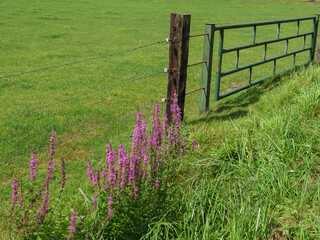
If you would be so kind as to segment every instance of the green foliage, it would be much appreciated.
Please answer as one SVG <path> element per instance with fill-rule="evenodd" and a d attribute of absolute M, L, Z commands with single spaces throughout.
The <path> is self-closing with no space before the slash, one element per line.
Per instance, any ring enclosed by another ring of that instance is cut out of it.
<path fill-rule="evenodd" d="M 271 238 L 316 239 L 319 235 L 319 143 L 319 65 L 312 65 L 276 79 L 216 103 L 211 102 L 211 111 L 199 117 L 198 113 L 199 97 L 196 92 L 186 99 L 185 121 L 192 140 L 195 134 L 201 148 L 193 154 L 190 148 L 188 161 L 183 160 L 173 184 L 178 187 L 168 189 L 169 193 L 158 206 L 162 209 L 159 216 L 152 201 L 145 199 L 148 210 L 139 206 L 129 206 L 134 210 L 143 211 L 131 217 L 145 225 L 138 228 L 130 218 L 128 232 L 123 226 L 124 216 L 106 226 L 112 233 L 102 232 L 107 236 L 128 236 L 131 232 L 148 239 L 208 239 L 213 238 L 235 239 L 239 238 L 260 239 Z M 0 25 L 1 37 L 0 76 L 71 62 L 107 54 L 163 39 L 169 36 L 169 12 L 183 12 L 192 14 L 191 35 L 203 32 L 205 22 L 224 24 L 310 16 L 319 11 L 320 5 L 296 1 L 259 0 L 231 1 L 171 1 L 103 1 L 39 1 L 35 3 L 20 1 L 1 1 Z M 2 162 L 29 151 L 30 145 L 35 149 L 46 144 L 51 124 L 59 133 L 58 140 L 108 121 L 154 102 L 166 96 L 167 75 L 154 78 L 61 104 L 13 118 L 1 120 L 0 149 Z M 108 59 L 88 62 L 63 68 L 0 80 L 0 105 L 2 117 L 79 94 L 129 80 L 161 70 L 167 66 L 168 45 L 163 44 Z M 60 144 L 58 154 L 66 156 L 69 185 L 59 201 L 66 209 L 57 207 L 52 216 L 50 214 L 45 226 L 39 226 L 41 238 L 45 239 L 68 227 L 73 207 L 83 204 L 78 216 L 85 218 L 84 213 L 90 209 L 92 198 L 81 194 L 91 192 L 85 176 L 80 176 L 78 172 L 85 172 L 85 162 L 89 159 L 96 161 L 95 152 L 102 156 L 106 139 L 126 143 L 130 141 L 131 125 L 134 120 L 129 118 Z M 13 170 L 24 183 L 28 180 L 27 156 L 0 167 L 0 239 L 8 239 L 16 237 L 8 233 L 10 223 L 8 219 Z M 190 42 L 189 63 L 199 62 L 202 57 L 203 38 L 193 38 Z M 195 67 L 188 69 L 187 91 L 199 88 L 200 68 Z M 253 34 L 239 32 L 228 38 L 230 46 L 251 38 Z M 94 214 L 88 224 L 92 238 L 100 223 Z M 259 37 L 273 35 L 273 29 L 262 30 L 258 29 Z M 240 75 L 226 81 L 226 89 L 228 83 L 243 79 Z M 226 66 L 234 66 L 234 60 L 225 58 Z M 262 57 L 260 53 L 247 52 L 247 56 Z M 259 74 L 265 75 L 271 72 L 261 67 Z M 43 160 L 39 165 L 44 173 L 46 164 Z M 53 193 L 56 202 L 59 190 L 55 189 Z M 273 51 L 284 51 L 284 47 L 280 46 Z M 278 64 L 279 69 L 290 61 Z M 123 215 L 128 206 L 123 206 Z"/>
<path fill-rule="evenodd" d="M 157 239 L 159 228 L 170 233 L 168 237 L 158 239 L 290 239 L 316 239 L 320 234 L 318 226 L 319 220 L 320 195 L 318 190 L 320 186 L 319 178 L 320 150 L 319 111 L 320 81 L 318 64 L 313 64 L 308 67 L 302 68 L 290 75 L 283 76 L 278 83 L 271 80 L 257 89 L 252 89 L 226 101 L 229 105 L 233 101 L 235 107 L 242 104 L 249 97 L 276 84 L 278 86 L 264 93 L 259 102 L 252 103 L 251 110 L 247 115 L 235 119 L 216 122 L 214 119 L 205 123 L 199 121 L 195 126 L 198 130 L 197 134 L 201 137 L 208 128 L 216 129 L 215 134 L 223 135 L 221 144 L 216 138 L 200 142 L 201 150 L 184 166 L 193 174 L 184 176 L 184 187 L 179 191 L 183 197 L 177 198 L 180 202 L 182 219 L 177 217 L 173 219 L 167 218 L 155 223 L 156 228 L 151 228 L 147 236 L 153 239 Z M 209 115 L 221 114 L 214 111 Z M 204 158 L 197 157 L 205 153 Z M 222 101 L 221 106 L 226 105 Z"/>

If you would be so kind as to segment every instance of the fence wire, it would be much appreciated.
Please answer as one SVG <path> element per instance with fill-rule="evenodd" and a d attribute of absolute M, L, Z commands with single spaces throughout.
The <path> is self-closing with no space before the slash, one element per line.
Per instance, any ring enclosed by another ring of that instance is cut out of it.
<path fill-rule="evenodd" d="M 86 129 L 86 130 L 72 135 L 68 137 L 62 139 L 55 142 L 55 146 L 56 145 L 60 143 L 71 139 L 78 136 L 105 126 L 121 120 L 133 115 L 137 113 L 139 111 L 135 111 L 122 116 L 116 119 L 114 119 L 105 123 L 100 124 L 94 127 Z M 7 161 L 1 162 L 0 165 L 1 167 L 1 165 L 9 163 L 17 159 L 31 154 L 31 152 L 25 154 L 17 156 Z M 50 145 L 46 145 L 33 150 L 33 152 L 37 152 L 42 149 L 50 147 Z M 153 104 L 138 110 L 140 111 L 140 112 L 147 109 L 152 108 L 150 107 L 155 106 L 155 104 Z M 164 103 L 165 101 L 165 99 L 161 99 L 163 100 L 159 103 Z"/>
<path fill-rule="evenodd" d="M 6 76 L 1 76 L 0 79 L 9 78 L 26 74 L 28 74 L 43 71 L 54 69 L 67 66 L 85 62 L 95 60 L 101 59 L 105 58 L 122 54 L 134 51 L 140 49 L 167 42 L 167 40 L 162 40 L 164 41 L 159 41 L 152 43 L 144 45 L 130 49 L 123 51 L 118 52 L 102 56 L 85 59 L 69 63 L 54 66 L 38 69 L 37 69 L 30 71 L 22 72 L 14 74 L 4 75 Z"/>
<path fill-rule="evenodd" d="M 87 95 L 110 89 L 124 85 L 141 80 L 158 75 L 162 73 L 164 73 L 164 71 L 160 71 L 162 72 L 157 72 L 150 75 L 146 76 L 120 83 L 107 87 L 95 90 L 78 95 L 65 99 L 48 104 L 36 107 L 32 109 L 23 111 L 18 113 L 2 117 L 0 117 L 0 120 L 5 119 L 11 118 L 12 117 L 17 116 L 43 108 L 58 104 L 64 102 L 71 100 L 73 100 Z"/>

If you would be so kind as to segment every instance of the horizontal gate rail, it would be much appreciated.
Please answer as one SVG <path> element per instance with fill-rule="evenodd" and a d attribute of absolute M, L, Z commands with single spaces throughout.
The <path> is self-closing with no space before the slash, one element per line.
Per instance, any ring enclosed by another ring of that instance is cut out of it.
<path fill-rule="evenodd" d="M 202 88 L 205 90 L 201 92 L 200 107 L 200 112 L 206 111 L 209 107 L 210 89 L 211 82 L 212 60 L 214 44 L 214 33 L 218 31 L 219 40 L 218 55 L 217 59 L 216 76 L 214 99 L 216 101 L 231 95 L 245 89 L 257 84 L 275 75 L 293 68 L 296 62 L 296 55 L 309 50 L 309 55 L 308 62 L 313 61 L 315 53 L 317 32 L 319 20 L 319 15 L 314 15 L 314 16 L 281 20 L 260 22 L 240 24 L 222 25 L 218 26 L 211 23 L 206 24 L 203 61 L 204 61 L 202 73 Z M 229 48 L 224 48 L 224 34 L 225 30 L 231 30 L 241 28 L 247 28 L 249 27 L 253 27 L 252 43 Z M 249 69 L 248 83 L 244 85 L 227 92 L 220 94 L 220 81 L 222 77 L 241 71 L 245 70 Z M 242 50 L 259 46 L 264 46 L 264 50 L 263 59 L 243 66 L 239 66 L 240 52 Z M 264 41 L 256 42 L 257 30 L 257 26 L 264 26 L 266 25 L 277 25 L 277 34 L 275 39 L 268 40 Z M 252 81 L 252 72 L 254 67 L 270 62 L 273 62 L 273 66 L 272 75 L 267 76 L 257 80 Z M 278 42 L 285 42 L 285 46 L 284 53 L 273 57 L 267 58 L 268 45 Z M 231 52 L 236 52 L 235 68 L 226 71 L 222 71 L 223 55 Z M 280 37 L 281 27 L 281 23 L 289 23 L 292 22 L 296 22 L 297 24 L 295 35 L 284 37 Z M 293 56 L 292 67 L 280 72 L 276 73 L 277 60 L 289 56 Z M 302 39 L 302 47 L 303 48 L 288 52 L 289 44 L 289 40 L 298 38 Z M 312 20 L 312 31 L 300 33 L 300 22 L 309 20 Z M 306 40 L 309 35 L 310 37 L 310 45 L 306 46 Z"/>
<path fill-rule="evenodd" d="M 227 48 L 223 49 L 223 53 L 229 53 L 231 52 L 245 49 L 259 46 L 269 44 L 278 42 L 292 39 L 301 37 L 305 37 L 314 33 L 312 32 L 307 32 L 307 33 L 290 36 L 277 39 L 265 41 L 260 42 L 246 45 L 238 46 L 239 47 Z"/>
<path fill-rule="evenodd" d="M 219 30 L 234 29 L 248 27 L 258 26 L 267 25 L 277 24 L 299 21 L 311 20 L 315 18 L 315 16 L 310 16 L 308 17 L 296 18 L 280 20 L 271 21 L 257 22 L 251 23 L 237 24 L 223 25 L 217 26 L 216 25 L 215 30 Z M 207 25 L 215 25 L 211 23 L 207 23 Z"/>
<path fill-rule="evenodd" d="M 278 55 L 279 56 L 269 58 L 262 61 L 257 62 L 240 67 L 230 70 L 223 72 L 220 73 L 220 75 L 221 77 L 226 76 L 233 73 L 237 72 L 253 67 L 258 66 L 262 64 L 266 63 L 279 59 L 289 56 L 294 55 L 305 51 L 309 51 L 313 48 L 309 47 L 307 48 L 298 50 L 287 53 L 288 54 Z"/>

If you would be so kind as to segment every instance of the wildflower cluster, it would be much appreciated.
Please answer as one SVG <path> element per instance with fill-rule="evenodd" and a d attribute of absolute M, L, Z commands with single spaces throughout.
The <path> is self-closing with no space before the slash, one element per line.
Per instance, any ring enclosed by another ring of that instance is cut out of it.
<path fill-rule="evenodd" d="M 160 116 L 160 108 L 158 102 L 155 106 L 155 113 L 151 120 L 152 126 L 147 130 L 147 122 L 138 110 L 130 148 L 126 150 L 123 144 L 119 145 L 118 149 L 114 149 L 110 140 L 106 146 L 106 157 L 100 169 L 96 171 L 91 161 L 87 162 L 87 175 L 93 190 L 92 204 L 87 212 L 73 210 L 69 225 L 69 235 L 64 231 L 66 239 L 74 239 L 81 236 L 81 232 L 87 234 L 89 227 L 95 230 L 99 229 L 98 236 L 102 234 L 106 221 L 112 219 L 124 202 L 129 205 L 138 201 L 150 200 L 157 210 L 155 203 L 159 198 L 161 192 L 165 191 L 171 171 L 176 171 L 174 161 L 184 155 L 187 144 L 186 139 L 181 133 L 181 113 L 176 94 L 171 108 L 172 122 L 168 124 L 168 118 L 165 113 L 162 120 Z M 21 186 L 20 200 L 18 178 L 14 176 L 12 187 L 11 220 L 18 230 L 17 236 L 19 236 L 19 230 L 23 229 L 20 236 L 30 236 L 37 232 L 41 226 L 45 224 L 49 210 L 51 190 L 50 185 L 55 167 L 54 156 L 56 151 L 55 144 L 55 132 L 53 128 L 50 140 L 50 154 L 45 181 L 41 182 L 37 177 L 36 169 L 38 164 L 36 156 L 32 151 L 30 165 L 30 190 L 28 194 L 24 194 Z M 61 157 L 61 171 L 62 175 L 59 199 L 66 183 L 66 171 L 64 159 Z M 93 214 L 100 217 L 99 221 L 89 219 Z M 40 186 L 35 193 L 32 187 Z M 193 149 L 196 145 L 196 140 L 193 140 Z M 15 207 L 19 199 L 19 208 Z M 57 204 L 50 211 L 56 210 Z M 98 224 L 92 227 L 91 223 Z M 101 206 L 101 211 L 97 212 Z"/>
<path fill-rule="evenodd" d="M 39 185 L 36 178 L 36 169 L 37 163 L 36 156 L 33 152 L 31 153 L 30 168 L 30 181 L 31 187 L 27 188 L 28 191 L 25 195 L 21 186 L 20 200 L 19 197 L 19 189 L 18 180 L 16 176 L 14 178 L 14 183 L 12 184 L 13 200 L 12 198 L 10 217 L 11 215 L 11 223 L 15 224 L 19 234 L 19 230 L 30 233 L 36 230 L 40 224 L 44 222 L 49 210 L 50 198 L 50 183 L 53 177 L 54 164 L 55 144 L 55 135 L 56 133 L 54 129 L 52 129 L 52 135 L 50 139 L 50 154 L 47 171 L 46 177 L 44 181 Z M 61 192 L 62 192 L 66 182 L 65 173 L 66 175 L 65 164 L 62 159 L 62 175 Z M 20 203 L 18 208 L 14 208 L 19 198 Z M 33 187 L 37 187 L 38 185 L 38 189 L 35 195 Z M 25 207 L 23 203 L 27 203 Z M 29 183 L 24 183 L 27 185 Z"/>
<path fill-rule="evenodd" d="M 177 102 L 178 102 L 176 94 L 171 108 L 172 118 L 172 122 L 170 126 L 168 123 L 168 118 L 165 113 L 162 121 L 160 118 L 160 108 L 158 102 L 155 106 L 155 113 L 151 120 L 152 124 L 151 130 L 147 132 L 147 121 L 142 116 L 139 110 L 137 113 L 136 124 L 132 136 L 131 147 L 129 151 L 125 151 L 123 143 L 119 145 L 117 152 L 113 149 L 111 142 L 107 143 L 105 164 L 101 171 L 101 180 L 99 171 L 94 174 L 92 163 L 87 162 L 87 174 L 92 186 L 95 190 L 92 207 L 89 216 L 97 206 L 98 196 L 101 196 L 100 192 L 103 191 L 108 199 L 107 204 L 109 209 L 105 221 L 111 218 L 115 211 L 115 203 L 119 204 L 124 194 L 129 194 L 132 201 L 136 199 L 145 186 L 146 181 L 156 191 L 165 183 L 163 173 L 169 165 L 166 161 L 169 156 L 177 155 L 181 156 L 185 153 L 186 143 L 186 137 L 182 138 L 180 129 L 181 125 L 181 112 Z"/>

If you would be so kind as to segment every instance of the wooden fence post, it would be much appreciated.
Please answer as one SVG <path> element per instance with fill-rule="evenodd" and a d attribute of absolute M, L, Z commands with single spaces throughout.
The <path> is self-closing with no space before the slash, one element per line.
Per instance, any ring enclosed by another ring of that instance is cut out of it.
<path fill-rule="evenodd" d="M 166 111 L 168 118 L 168 122 L 171 123 L 172 119 L 171 113 L 170 109 L 173 102 L 174 93 L 178 94 L 178 104 L 181 109 L 181 118 L 183 119 L 184 112 L 185 94 L 187 74 L 189 43 L 190 25 L 191 19 L 191 15 L 173 13 L 171 14 L 170 33 L 169 60 L 168 77 L 168 85 L 167 96 Z"/>
<path fill-rule="evenodd" d="M 320 62 L 320 38 L 319 36 L 318 45 L 316 56 L 316 62 Z"/>

